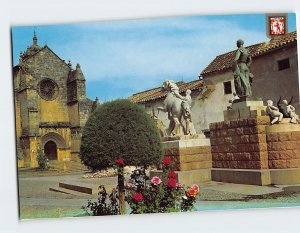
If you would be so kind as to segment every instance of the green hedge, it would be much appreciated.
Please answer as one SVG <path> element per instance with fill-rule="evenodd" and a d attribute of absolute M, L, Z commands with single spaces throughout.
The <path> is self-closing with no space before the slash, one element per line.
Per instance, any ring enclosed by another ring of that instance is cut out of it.
<path fill-rule="evenodd" d="M 82 161 L 86 166 L 94 171 L 103 169 L 113 166 L 116 159 L 124 159 L 125 165 L 138 166 L 142 166 L 146 167 L 150 165 L 157 165 L 162 157 L 161 143 L 158 131 L 154 122 L 142 107 L 127 100 L 123 99 L 105 103 L 99 106 L 90 116 L 84 128 L 81 142 L 80 155 Z"/>

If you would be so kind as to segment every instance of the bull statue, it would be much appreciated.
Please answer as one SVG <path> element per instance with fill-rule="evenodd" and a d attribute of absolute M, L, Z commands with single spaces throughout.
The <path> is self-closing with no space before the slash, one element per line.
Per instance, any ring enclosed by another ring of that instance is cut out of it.
<path fill-rule="evenodd" d="M 169 126 L 167 131 L 168 135 L 172 136 L 191 135 L 196 134 L 192 121 L 191 116 L 191 109 L 190 111 L 191 103 L 191 91 L 189 90 L 186 91 L 186 96 L 180 95 L 178 86 L 174 81 L 170 80 L 165 80 L 161 89 L 168 92 L 166 97 L 164 101 L 163 107 L 157 107 L 158 113 L 161 111 L 168 113 L 168 118 L 170 121 Z M 183 118 L 185 121 L 185 127 L 182 122 Z"/>

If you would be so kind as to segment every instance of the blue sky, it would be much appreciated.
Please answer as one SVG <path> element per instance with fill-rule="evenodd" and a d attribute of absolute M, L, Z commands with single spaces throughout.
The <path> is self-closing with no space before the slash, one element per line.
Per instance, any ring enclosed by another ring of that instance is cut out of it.
<path fill-rule="evenodd" d="M 220 15 L 198 16 L 187 16 L 131 20 L 106 21 L 89 23 L 75 24 L 42 25 L 36 27 L 39 46 L 48 45 L 54 52 L 64 60 L 70 60 L 74 68 L 79 62 L 86 78 L 87 96 L 92 99 L 98 96 L 101 102 L 118 98 L 125 98 L 135 93 L 160 86 L 165 79 L 188 82 L 197 79 L 202 70 L 218 55 L 236 49 L 236 39 L 243 38 L 246 46 L 268 40 L 266 32 L 265 14 L 247 14 L 243 15 Z M 32 44 L 34 25 L 30 26 L 16 26 L 12 27 L 13 51 L 13 61 L 14 65 L 18 64 L 19 53 Z M 296 31 L 296 14 L 289 14 L 288 25 L 289 31 Z"/>

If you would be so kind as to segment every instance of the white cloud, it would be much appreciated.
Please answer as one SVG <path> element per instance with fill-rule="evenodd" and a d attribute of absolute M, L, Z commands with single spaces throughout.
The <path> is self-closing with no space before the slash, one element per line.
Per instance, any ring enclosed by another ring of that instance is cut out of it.
<path fill-rule="evenodd" d="M 74 61 L 80 62 L 83 70 L 88 81 L 115 79 L 114 85 L 129 85 L 134 86 L 134 91 L 141 91 L 161 84 L 164 79 L 187 80 L 192 80 L 196 79 L 202 70 L 218 55 L 235 49 L 235 43 L 237 39 L 243 38 L 246 46 L 266 40 L 265 33 L 254 31 L 250 31 L 245 28 L 241 28 L 237 23 L 223 20 L 205 20 L 198 17 L 191 18 L 177 18 L 161 20 L 153 19 L 137 21 L 123 21 L 106 22 L 93 25 L 91 24 L 83 24 L 74 27 L 77 39 L 68 43 L 68 47 L 60 46 L 54 49 Z"/>

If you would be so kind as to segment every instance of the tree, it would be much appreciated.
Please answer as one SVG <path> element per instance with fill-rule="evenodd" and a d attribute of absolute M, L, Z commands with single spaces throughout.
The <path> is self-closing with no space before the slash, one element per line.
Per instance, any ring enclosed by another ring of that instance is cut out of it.
<path fill-rule="evenodd" d="M 94 171 L 105 169 L 114 165 L 116 159 L 122 159 L 125 161 L 126 165 L 147 167 L 150 165 L 157 165 L 161 161 L 162 153 L 161 143 L 157 127 L 154 122 L 142 107 L 127 100 L 122 99 L 109 102 L 102 104 L 91 114 L 84 128 L 81 142 L 80 155 L 82 161 L 86 166 Z"/>

